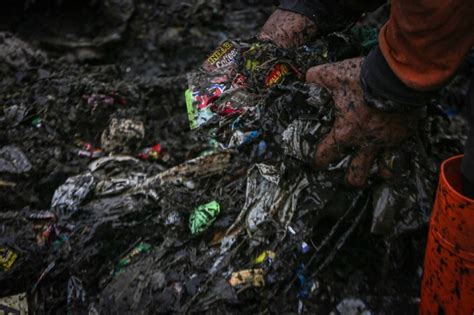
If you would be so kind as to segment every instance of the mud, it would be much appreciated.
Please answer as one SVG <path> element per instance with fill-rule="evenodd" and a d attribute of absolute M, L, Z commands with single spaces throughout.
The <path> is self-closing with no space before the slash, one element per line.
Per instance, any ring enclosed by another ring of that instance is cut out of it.
<path fill-rule="evenodd" d="M 40 314 L 52 313 L 97 314 L 196 312 L 225 313 L 261 312 L 350 314 L 352 309 L 379 314 L 417 313 L 426 230 L 440 161 L 462 150 L 466 128 L 453 88 L 420 126 L 418 136 L 403 144 L 397 163 L 389 163 L 400 175 L 399 179 L 385 183 L 373 172 L 368 187 L 359 191 L 344 186 L 344 161 L 326 171 L 316 171 L 307 163 L 313 160 L 310 148 L 327 132 L 334 118 L 329 97 L 325 90 L 300 83 L 297 76 L 268 90 L 255 88 L 251 92 L 260 96 L 258 105 L 263 109 L 259 118 L 241 122 L 242 131 L 260 129 L 259 141 L 218 151 L 207 127 L 190 131 L 184 96 L 188 83 L 186 72 L 194 71 L 225 38 L 248 44 L 272 11 L 272 1 L 132 1 L 94 1 L 80 5 L 73 1 L 8 1 L 2 4 L 0 43 L 0 214 L 1 246 L 15 252 L 19 257 L 0 273 L 0 297 L 27 292 L 30 312 Z M 254 58 L 270 56 L 297 64 L 302 73 L 311 65 L 357 55 L 361 50 L 341 35 L 332 35 L 293 52 L 271 48 Z M 222 210 L 214 223 L 201 234 L 193 237 L 188 227 L 189 217 L 194 208 L 217 199 Z M 228 281 L 234 272 L 251 269 L 263 270 L 264 286 L 248 283 L 233 287 Z M 156 160 L 140 159 L 139 151 L 160 143 L 162 150 Z M 229 124 L 217 124 L 216 142 L 229 143 Z M 264 251 L 275 251 L 275 258 L 256 263 L 255 259 Z M 150 244 L 150 250 L 129 255 L 141 243 Z M 131 257 L 129 265 L 118 267 L 122 257 Z M 257 72 L 252 78 L 261 83 L 265 74 Z M 446 116 L 447 108 L 456 108 L 456 115 Z"/>

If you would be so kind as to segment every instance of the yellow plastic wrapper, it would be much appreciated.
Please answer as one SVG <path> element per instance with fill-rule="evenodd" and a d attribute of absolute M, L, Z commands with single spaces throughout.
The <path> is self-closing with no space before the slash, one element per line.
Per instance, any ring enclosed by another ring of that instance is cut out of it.
<path fill-rule="evenodd" d="M 11 250 L 7 248 L 3 247 L 0 247 L 0 267 L 4 270 L 8 270 L 12 267 L 15 262 L 17 258 L 17 254 Z"/>
<path fill-rule="evenodd" d="M 268 259 L 274 260 L 276 256 L 275 252 L 268 250 L 264 251 L 255 259 L 255 264 L 260 264 L 264 262 Z"/>

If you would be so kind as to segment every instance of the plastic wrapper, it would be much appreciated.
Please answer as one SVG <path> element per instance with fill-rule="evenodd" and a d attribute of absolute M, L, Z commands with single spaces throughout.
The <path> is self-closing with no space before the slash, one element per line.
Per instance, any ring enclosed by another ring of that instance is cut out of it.
<path fill-rule="evenodd" d="M 191 215 L 189 219 L 189 227 L 192 234 L 199 234 L 205 231 L 213 223 L 220 212 L 220 204 L 216 201 L 212 201 L 200 206 L 195 209 Z"/>
<path fill-rule="evenodd" d="M 276 256 L 276 253 L 272 251 L 268 250 L 265 251 L 260 254 L 260 255 L 255 258 L 255 264 L 260 264 L 266 262 L 270 262 L 274 260 Z"/>
<path fill-rule="evenodd" d="M 162 151 L 161 144 L 156 144 L 156 145 L 141 150 L 137 155 L 140 159 L 147 160 L 151 159 L 152 160 L 158 160 L 161 156 Z"/>
<path fill-rule="evenodd" d="M 133 249 L 119 260 L 116 266 L 115 273 L 115 275 L 119 274 L 123 272 L 123 268 L 127 266 L 131 263 L 134 258 L 142 253 L 145 253 L 150 251 L 152 247 L 150 244 L 143 242 L 138 243 Z"/>
<path fill-rule="evenodd" d="M 94 158 L 98 158 L 104 156 L 104 153 L 101 148 L 96 148 L 91 144 L 84 141 L 77 141 L 77 145 L 78 145 L 80 149 L 77 149 L 76 153 L 80 156 L 83 157 Z"/>
<path fill-rule="evenodd" d="M 290 75 L 292 70 L 291 69 L 289 65 L 285 63 L 277 63 L 271 69 L 265 78 L 265 86 L 268 88 L 273 86 L 274 85 L 282 83 L 286 77 Z"/>
<path fill-rule="evenodd" d="M 237 62 L 240 57 L 240 49 L 238 44 L 230 40 L 225 40 L 222 44 L 218 46 L 214 52 L 212 52 L 202 65 L 203 69 L 209 72 L 213 72 L 220 71 L 228 67 L 232 67 Z"/>
<path fill-rule="evenodd" d="M 243 285 L 247 284 L 256 287 L 260 287 L 265 286 L 265 281 L 264 276 L 263 269 L 247 269 L 249 270 L 244 270 L 233 272 L 229 281 L 230 285 L 234 287 L 236 286 Z"/>
<path fill-rule="evenodd" d="M 13 266 L 15 262 L 18 257 L 17 253 L 10 249 L 5 247 L 0 247 L 0 266 L 4 271 L 9 270 Z"/>
<path fill-rule="evenodd" d="M 237 74 L 235 70 L 240 57 L 240 48 L 238 44 L 229 40 L 222 43 L 206 60 L 203 64 L 201 72 L 192 73 L 188 75 L 188 79 L 189 87 L 185 94 L 188 116 L 191 129 L 194 129 L 204 124 L 214 117 L 219 114 L 228 114 L 233 111 L 231 107 L 226 104 L 221 105 L 219 109 L 213 111 L 211 107 L 218 98 L 229 88 L 238 86 L 242 84 L 242 76 Z"/>

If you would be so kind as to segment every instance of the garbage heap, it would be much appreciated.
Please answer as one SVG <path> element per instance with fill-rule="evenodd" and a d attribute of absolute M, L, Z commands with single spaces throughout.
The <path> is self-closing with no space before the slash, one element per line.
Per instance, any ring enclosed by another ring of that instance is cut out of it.
<path fill-rule="evenodd" d="M 230 313 L 253 312 L 325 313 L 335 310 L 343 314 L 384 309 L 403 300 L 416 306 L 419 265 L 409 266 L 398 259 L 414 252 L 420 258 L 423 254 L 422 235 L 427 224 L 435 191 L 438 164 L 443 158 L 460 149 L 461 142 L 447 150 L 445 144 L 458 138 L 462 122 L 450 124 L 437 102 L 420 125 L 417 134 L 372 169 L 368 186 L 357 191 L 344 185 L 344 171 L 352 153 L 326 170 L 316 170 L 312 165 L 315 145 L 330 129 L 335 115 L 330 94 L 322 87 L 304 83 L 304 74 L 310 66 L 334 61 L 366 52 L 374 41 L 361 35 L 377 33 L 355 28 L 344 33 L 335 33 L 295 50 L 285 50 L 254 39 L 243 41 L 226 40 L 193 72 L 188 74 L 185 94 L 189 131 L 178 133 L 173 121 L 155 127 L 147 120 L 148 106 L 134 107 L 149 85 L 119 81 L 96 87 L 94 75 L 82 74 L 72 66 L 65 71 L 52 63 L 49 71 L 40 73 L 50 80 L 71 80 L 70 90 L 56 91 L 65 95 L 78 89 L 84 93 L 81 102 L 88 110 L 62 109 L 63 113 L 42 112 L 20 103 L 3 107 L 2 133 L 14 138 L 26 133 L 31 147 L 10 144 L 0 147 L 0 185 L 14 192 L 17 179 L 27 178 L 37 156 L 38 140 L 48 137 L 59 143 L 47 153 L 83 158 L 66 168 L 47 164 L 43 156 L 42 165 L 51 167 L 49 185 L 56 176 L 73 175 L 60 182 L 48 207 L 42 209 L 26 206 L 20 211 L 1 211 L 0 296 L 15 296 L 28 304 L 30 311 L 40 313 L 100 314 L 194 312 Z M 81 130 L 92 139 L 98 124 L 103 129 L 94 144 L 83 140 L 64 145 L 61 114 L 70 125 L 65 130 Z M 396 277 L 405 280 L 403 270 L 415 270 L 406 274 L 406 287 L 384 288 L 382 299 L 376 292 L 381 280 Z M 169 142 L 155 143 L 149 138 L 150 129 L 169 133 Z M 395 176 L 387 182 L 377 176 L 379 165 L 389 168 Z M 95 76 L 117 74 L 113 68 L 104 67 Z M 109 120 L 109 107 L 120 108 Z M 52 94 L 43 100 L 46 105 L 55 100 Z M 170 149 L 173 143 L 181 148 L 181 153 Z M 43 57 L 31 53 L 33 63 Z M 73 73 L 83 79 L 67 79 Z"/>

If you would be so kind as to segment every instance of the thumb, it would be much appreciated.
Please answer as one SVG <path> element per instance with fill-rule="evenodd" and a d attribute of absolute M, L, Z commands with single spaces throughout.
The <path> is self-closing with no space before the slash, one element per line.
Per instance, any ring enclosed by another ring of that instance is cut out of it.
<path fill-rule="evenodd" d="M 350 185 L 359 188 L 365 186 L 376 157 L 378 149 L 374 147 L 364 147 L 359 150 L 352 159 L 347 171 L 346 178 L 346 182 Z"/>
<path fill-rule="evenodd" d="M 328 89 L 334 89 L 336 80 L 335 79 L 335 68 L 334 64 L 325 64 L 310 68 L 306 73 L 306 79 L 305 77 L 306 82 L 320 85 Z"/>

